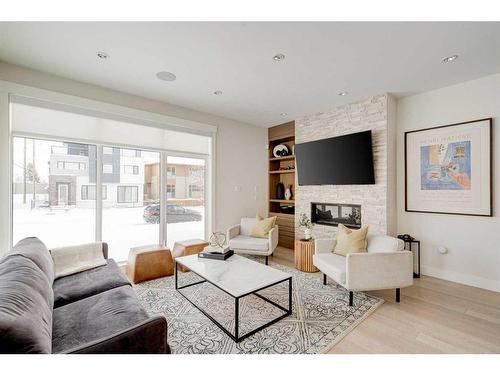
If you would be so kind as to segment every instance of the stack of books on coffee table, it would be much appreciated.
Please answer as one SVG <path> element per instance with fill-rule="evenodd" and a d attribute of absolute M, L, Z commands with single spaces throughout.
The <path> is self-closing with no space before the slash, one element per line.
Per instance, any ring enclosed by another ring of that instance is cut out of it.
<path fill-rule="evenodd" d="M 225 260 L 227 259 L 234 254 L 233 250 L 230 250 L 228 245 L 221 247 L 216 246 L 216 247 L 212 246 L 208 245 L 210 246 L 205 247 L 203 251 L 199 253 L 198 252 L 198 257 L 201 258 L 213 259 L 220 260 Z"/>

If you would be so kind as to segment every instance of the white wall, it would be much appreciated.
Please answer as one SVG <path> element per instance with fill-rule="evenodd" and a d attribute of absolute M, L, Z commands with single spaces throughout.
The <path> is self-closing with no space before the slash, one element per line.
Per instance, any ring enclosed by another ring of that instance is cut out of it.
<path fill-rule="evenodd" d="M 394 236 L 397 234 L 397 187 L 397 175 L 396 171 L 397 161 L 396 153 L 397 147 L 397 103 L 395 98 L 391 95 L 387 95 L 387 156 L 387 200 L 386 202 L 387 206 L 386 210 L 387 214 L 387 234 Z"/>
<path fill-rule="evenodd" d="M 500 115 L 500 73 L 487 77 L 400 99 L 397 103 L 397 152 L 398 156 L 397 175 L 398 233 L 409 233 L 422 241 L 422 273 L 428 275 L 493 290 L 500 291 L 500 202 L 500 174 L 498 170 L 500 163 L 500 132 L 497 128 Z M 412 130 L 473 120 L 493 117 L 493 213 L 494 217 L 482 217 L 405 212 L 404 199 L 404 132 Z M 449 250 L 447 254 L 442 255 L 437 252 L 438 246 L 444 246 Z"/>
<path fill-rule="evenodd" d="M 186 120 L 217 126 L 215 173 L 215 209 L 214 226 L 216 230 L 224 230 L 229 226 L 238 222 L 241 216 L 254 216 L 256 212 L 266 213 L 267 185 L 267 154 L 265 147 L 267 140 L 267 129 L 181 107 L 80 82 L 9 64 L 0 62 L 0 80 L 7 81 L 79 97 L 127 107 L 168 116 L 176 117 L 179 121 Z M 4 139 L 8 131 L 8 125 L 5 100 L 7 94 L 0 92 L 0 121 L 0 138 Z M 1 152 L 0 172 L 4 177 L 7 173 L 5 169 L 7 152 Z M 0 188 L 1 196 L 5 198 L 8 179 L 2 179 Z M 3 216 L 0 219 L 0 228 L 7 228 L 8 224 Z M 4 246 L 8 230 L 2 230 L 2 242 L 0 246 Z M 7 209 L 5 208 L 0 212 L 5 213 Z M 0 205 L 4 204 L 3 199 Z"/>

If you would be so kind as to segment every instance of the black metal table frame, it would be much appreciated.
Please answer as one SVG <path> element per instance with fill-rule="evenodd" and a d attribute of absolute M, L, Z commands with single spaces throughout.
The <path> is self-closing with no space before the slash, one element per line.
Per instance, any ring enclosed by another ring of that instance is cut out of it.
<path fill-rule="evenodd" d="M 175 289 L 195 307 L 214 323 L 234 341 L 239 342 L 261 330 L 273 324 L 286 317 L 291 315 L 292 311 L 292 277 L 290 277 L 245 294 L 240 296 L 235 296 L 208 280 L 191 269 L 189 270 L 198 276 L 203 279 L 202 280 L 189 284 L 178 287 L 178 277 L 179 271 L 178 262 L 175 262 Z M 186 296 L 181 290 L 204 282 L 208 282 L 230 296 L 234 298 L 235 302 L 235 325 L 234 334 L 229 331 L 218 322 L 212 316 Z M 260 298 L 285 312 L 284 314 L 257 328 L 239 337 L 239 300 L 252 294 Z M 265 297 L 258 293 L 258 292 L 276 285 L 288 281 L 288 309 Z M 189 269 L 190 268 L 184 265 L 183 266 Z"/>
<path fill-rule="evenodd" d="M 412 252 L 413 256 L 414 257 L 415 257 L 415 253 L 414 253 L 412 248 L 412 244 L 416 244 L 417 246 L 417 254 L 416 252 L 417 258 L 417 268 L 418 272 L 413 271 L 413 278 L 420 278 L 420 270 L 421 266 L 420 253 L 421 253 L 420 248 L 420 241 L 415 239 L 411 240 L 403 240 L 405 249 L 405 251 L 408 243 L 408 251 Z M 414 268 L 415 266 L 415 259 L 414 261 Z"/>

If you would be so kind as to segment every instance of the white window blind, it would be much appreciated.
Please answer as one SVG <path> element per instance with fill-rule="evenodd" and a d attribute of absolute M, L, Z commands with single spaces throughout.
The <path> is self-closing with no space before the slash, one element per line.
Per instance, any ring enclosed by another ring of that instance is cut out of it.
<path fill-rule="evenodd" d="M 11 102 L 12 128 L 14 132 L 45 136 L 50 136 L 103 144 L 117 144 L 165 150 L 203 154 L 210 155 L 210 134 L 194 134 L 188 129 L 173 130 L 161 124 L 141 124 L 138 119 L 137 123 L 112 119 L 119 116 L 96 113 L 76 108 L 43 102 L 33 99 L 14 97 Z"/>

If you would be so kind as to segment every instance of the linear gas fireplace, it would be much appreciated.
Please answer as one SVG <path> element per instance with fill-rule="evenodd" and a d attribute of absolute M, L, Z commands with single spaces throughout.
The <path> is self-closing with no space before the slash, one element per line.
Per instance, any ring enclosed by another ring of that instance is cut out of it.
<path fill-rule="evenodd" d="M 323 203 L 311 202 L 311 220 L 314 224 L 333 226 L 338 226 L 338 224 L 342 224 L 347 227 L 355 229 L 357 228 L 361 228 L 361 205 L 330 203 Z"/>

